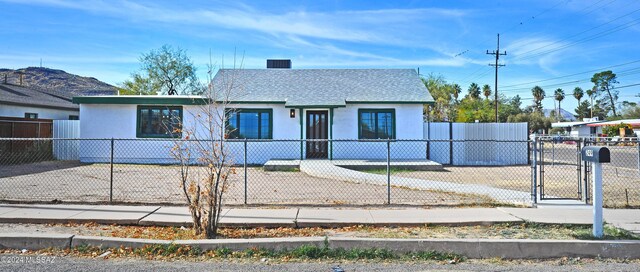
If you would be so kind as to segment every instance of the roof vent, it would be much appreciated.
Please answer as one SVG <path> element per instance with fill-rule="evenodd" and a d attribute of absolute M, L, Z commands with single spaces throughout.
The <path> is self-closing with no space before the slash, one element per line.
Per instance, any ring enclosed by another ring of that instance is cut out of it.
<path fill-rule="evenodd" d="M 267 68 L 270 69 L 291 69 L 291 60 L 289 59 L 267 59 Z"/>

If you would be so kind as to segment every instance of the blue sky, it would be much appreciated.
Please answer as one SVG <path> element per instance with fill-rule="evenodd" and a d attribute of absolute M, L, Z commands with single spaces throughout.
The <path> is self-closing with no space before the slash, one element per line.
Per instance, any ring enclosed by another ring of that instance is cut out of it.
<path fill-rule="evenodd" d="M 497 33 L 501 33 L 501 51 L 508 51 L 500 62 L 507 65 L 500 69 L 499 91 L 508 96 L 521 95 L 524 104 L 532 104 L 530 89 L 538 83 L 550 97 L 556 88 L 563 88 L 568 96 L 563 102 L 563 108 L 573 110 L 577 103 L 570 94 L 574 87 L 591 88 L 590 78 L 595 71 L 611 69 L 619 75 L 619 87 L 640 83 L 640 1 L 627 0 L 437 1 L 132 1 L 0 0 L 0 23 L 3 27 L 0 43 L 0 68 L 18 68 L 42 65 L 86 76 L 92 76 L 112 84 L 120 83 L 139 67 L 138 56 L 166 44 L 186 49 L 199 71 L 199 76 L 204 80 L 210 51 L 217 66 L 231 67 L 235 49 L 237 58 L 244 56 L 243 67 L 248 68 L 264 68 L 266 58 L 291 58 L 294 68 L 420 68 L 420 74 L 438 74 L 466 89 L 471 82 L 494 85 L 493 68 L 487 65 L 495 60 L 485 50 L 495 50 Z M 639 85 L 620 89 L 620 100 L 638 101 Z M 553 99 L 544 100 L 545 107 L 553 108 Z"/>

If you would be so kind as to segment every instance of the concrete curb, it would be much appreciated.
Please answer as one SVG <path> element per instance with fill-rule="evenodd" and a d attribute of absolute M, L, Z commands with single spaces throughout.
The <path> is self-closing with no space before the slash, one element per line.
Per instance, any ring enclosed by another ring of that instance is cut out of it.
<path fill-rule="evenodd" d="M 148 245 L 157 245 L 155 244 L 167 245 L 173 243 L 173 241 L 169 240 L 138 239 L 134 238 L 101 237 L 99 236 L 73 236 L 71 243 L 71 247 L 84 246 L 92 246 L 106 248 L 118 248 L 122 246 L 124 247 L 137 248 L 141 248 Z"/>
<path fill-rule="evenodd" d="M 243 250 L 253 248 L 259 248 L 275 250 L 292 249 L 307 245 L 312 245 L 320 247 L 324 246 L 325 241 L 325 237 L 300 237 L 298 238 L 267 238 L 245 239 L 231 239 L 209 240 L 176 240 L 175 243 L 189 246 L 198 247 L 203 250 L 210 250 L 218 248 L 227 248 L 233 250 Z"/>
<path fill-rule="evenodd" d="M 149 245 L 161 244 L 166 245 L 170 244 L 187 245 L 206 250 L 221 248 L 227 248 L 233 250 L 243 250 L 253 248 L 260 248 L 276 250 L 297 248 L 304 245 L 313 245 L 321 247 L 327 242 L 330 248 L 342 248 L 346 249 L 363 248 L 382 248 L 398 252 L 434 251 L 455 253 L 471 258 L 538 259 L 568 257 L 593 257 L 640 259 L 640 241 L 632 240 L 605 241 L 565 240 L 534 240 L 512 239 L 394 239 L 331 237 L 269 238 L 244 239 L 196 240 L 159 240 L 69 235 L 61 234 L 28 234 L 2 233 L 0 237 L 0 248 L 25 249 L 35 250 L 53 247 L 63 249 L 84 245 L 107 248 L 115 248 L 122 247 L 139 248 Z"/>
<path fill-rule="evenodd" d="M 0 223 L 7 224 L 67 224 L 71 223 L 78 224 L 92 223 L 110 225 L 114 224 L 121 225 L 138 225 L 140 220 L 138 219 L 91 219 L 57 218 L 1 218 Z"/>
<path fill-rule="evenodd" d="M 329 243 L 332 248 L 384 248 L 399 252 L 424 251 L 433 250 L 441 252 L 451 252 L 471 258 L 493 258 L 518 259 L 538 259 L 568 257 L 585 257 L 624 258 L 636 259 L 640 258 L 640 241 L 632 240 L 606 241 L 564 240 L 532 240 L 510 239 L 386 239 L 364 238 L 348 238 L 330 238 Z"/>
<path fill-rule="evenodd" d="M 66 249 L 70 247 L 74 235 L 66 234 L 57 234 L 17 233 L 0 233 L 0 248 L 15 249 L 21 249 L 36 250 L 48 248 L 55 248 Z"/>

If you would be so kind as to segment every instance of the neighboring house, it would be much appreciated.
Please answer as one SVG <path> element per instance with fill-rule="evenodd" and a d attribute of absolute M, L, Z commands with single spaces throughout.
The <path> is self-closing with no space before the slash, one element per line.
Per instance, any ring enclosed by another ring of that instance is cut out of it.
<path fill-rule="evenodd" d="M 227 132 L 227 138 L 234 139 L 264 140 L 293 139 L 299 141 L 251 143 L 248 158 L 251 163 L 262 163 L 271 158 L 290 159 L 323 158 L 336 159 L 360 158 L 377 159 L 386 158 L 386 143 L 373 143 L 361 140 L 378 139 L 423 139 L 423 105 L 433 103 L 433 99 L 415 71 L 411 69 L 288 69 L 250 69 L 238 70 L 220 69 L 214 78 L 213 85 L 218 88 L 224 88 L 233 80 L 236 87 L 229 98 L 230 106 L 225 110 L 233 110 L 233 115 L 229 117 L 229 125 L 232 129 Z M 185 126 L 189 126 L 203 101 L 202 97 L 186 96 L 101 96 L 97 97 L 75 97 L 74 102 L 79 104 L 82 117 L 80 138 L 168 138 L 185 136 L 168 132 L 159 125 L 170 116 L 181 116 Z M 413 143 L 395 143 L 391 147 L 400 151 L 391 153 L 406 159 L 426 159 L 426 145 Z M 160 148 L 145 156 L 159 158 L 167 156 L 169 150 Z M 101 156 L 86 154 L 85 161 L 100 160 Z M 340 142 L 314 141 L 312 140 L 337 140 L 348 139 L 354 142 Z M 132 158 L 133 154 L 120 153 L 119 159 Z M 242 151 L 240 142 L 235 149 Z"/>
<path fill-rule="evenodd" d="M 602 132 L 601 128 L 595 127 L 590 126 L 590 125 L 599 123 L 604 122 L 599 120 L 596 116 L 595 118 L 585 118 L 581 121 L 565 122 L 558 122 L 550 124 L 554 128 L 562 128 L 572 137 L 588 137 L 596 135 Z"/>
<path fill-rule="evenodd" d="M 636 135 L 640 135 L 640 119 L 623 119 L 625 120 L 608 121 L 599 123 L 591 124 L 588 125 L 589 127 L 596 128 L 600 130 L 600 133 L 602 133 L 602 127 L 607 126 L 611 126 L 618 125 L 622 123 L 630 125 Z M 632 135 L 627 135 L 627 137 L 635 137 Z"/>
<path fill-rule="evenodd" d="M 0 117 L 39 119 L 68 120 L 79 119 L 79 108 L 77 104 L 72 103 L 72 99 L 61 95 L 32 88 L 10 84 L 0 83 Z"/>

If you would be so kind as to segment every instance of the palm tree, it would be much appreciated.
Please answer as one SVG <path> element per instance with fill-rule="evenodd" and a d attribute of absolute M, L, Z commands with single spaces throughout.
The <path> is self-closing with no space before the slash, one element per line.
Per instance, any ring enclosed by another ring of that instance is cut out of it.
<path fill-rule="evenodd" d="M 544 91 L 541 87 L 537 86 L 536 86 L 531 89 L 535 104 L 536 109 L 538 112 L 542 112 L 542 105 L 541 103 L 543 99 L 544 99 L 546 95 Z"/>
<path fill-rule="evenodd" d="M 584 95 L 584 90 L 579 87 L 575 87 L 573 93 L 574 99 L 575 97 L 578 101 L 578 105 L 580 105 L 581 101 L 581 97 L 582 99 Z"/>
<path fill-rule="evenodd" d="M 475 83 L 471 83 L 468 89 L 468 93 L 470 97 L 474 99 L 478 99 L 480 95 L 480 87 Z"/>
<path fill-rule="evenodd" d="M 557 116 L 559 122 L 561 118 L 561 101 L 565 98 L 565 94 L 564 91 L 560 88 L 559 88 L 555 90 L 554 95 L 555 100 L 559 101 L 558 102 L 558 112 Z"/>
<path fill-rule="evenodd" d="M 461 87 L 457 84 L 453 84 L 452 89 L 452 94 L 454 98 L 454 101 L 457 105 L 459 95 L 461 92 Z"/>
<path fill-rule="evenodd" d="M 485 96 L 488 101 L 489 97 L 490 95 L 491 97 L 492 91 L 489 85 L 487 84 L 485 84 L 482 88 L 483 95 Z"/>
<path fill-rule="evenodd" d="M 593 99 L 595 95 L 596 95 L 598 90 L 596 86 L 593 87 L 593 88 L 586 91 L 586 94 L 589 96 L 590 100 L 590 117 L 593 118 L 593 107 L 594 107 L 593 103 Z"/>

